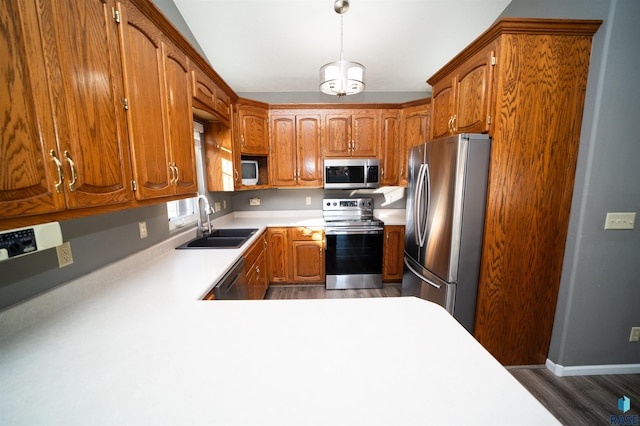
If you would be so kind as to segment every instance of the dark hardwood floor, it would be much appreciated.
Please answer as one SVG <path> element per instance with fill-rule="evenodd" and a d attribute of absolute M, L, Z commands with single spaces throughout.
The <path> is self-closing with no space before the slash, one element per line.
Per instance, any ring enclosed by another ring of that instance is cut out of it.
<path fill-rule="evenodd" d="M 623 424 L 625 420 L 630 420 L 629 424 L 639 425 L 639 417 L 633 418 L 622 418 L 618 416 L 638 416 L 640 411 L 640 374 L 624 375 L 581 376 L 558 377 L 541 365 L 540 367 L 510 367 L 509 372 L 564 425 L 577 426 Z M 323 285 L 271 285 L 264 299 L 311 299 L 334 298 L 400 297 L 401 284 L 385 284 L 382 289 L 326 290 Z M 630 399 L 631 409 L 625 413 L 620 412 L 617 407 L 618 401 L 624 395 Z M 616 416 L 615 423 L 611 423 L 611 416 Z"/>
<path fill-rule="evenodd" d="M 621 422 L 620 416 L 638 416 L 640 411 L 640 374 L 576 376 L 558 377 L 545 367 L 535 368 L 512 368 L 508 370 L 531 393 L 564 425 L 585 425 L 640 424 L 639 417 L 635 417 L 635 424 L 632 417 L 629 423 Z M 618 410 L 618 401 L 623 395 L 629 398 L 631 409 L 625 413 Z M 611 416 L 616 416 L 615 423 L 611 423 Z"/>
<path fill-rule="evenodd" d="M 382 289 L 359 289 L 329 290 L 325 289 L 324 284 L 318 285 L 270 285 L 264 299 L 325 299 L 348 298 L 385 297 L 399 297 L 401 292 L 401 285 L 399 284 L 385 284 Z"/>

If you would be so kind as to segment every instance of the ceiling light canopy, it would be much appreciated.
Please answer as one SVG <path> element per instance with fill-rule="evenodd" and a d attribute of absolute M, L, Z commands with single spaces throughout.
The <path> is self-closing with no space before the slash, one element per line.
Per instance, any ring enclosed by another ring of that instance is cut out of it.
<path fill-rule="evenodd" d="M 326 64 L 320 68 L 320 88 L 321 92 L 339 97 L 358 93 L 364 90 L 365 86 L 364 80 L 365 68 L 362 64 L 355 62 L 343 60 L 343 14 L 347 12 L 349 8 L 349 0 L 337 0 L 334 5 L 334 11 L 340 15 L 341 23 L 341 37 L 340 60 Z"/>

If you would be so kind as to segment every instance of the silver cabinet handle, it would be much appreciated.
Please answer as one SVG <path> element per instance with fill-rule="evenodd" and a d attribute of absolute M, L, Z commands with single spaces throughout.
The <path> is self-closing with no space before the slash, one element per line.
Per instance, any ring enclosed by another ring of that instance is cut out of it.
<path fill-rule="evenodd" d="M 55 189 L 57 193 L 61 193 L 62 189 L 62 184 L 64 177 L 63 169 L 62 167 L 62 163 L 57 158 L 55 153 L 53 149 L 51 150 L 50 151 L 50 156 L 54 162 L 57 168 L 58 178 L 58 180 L 55 185 Z"/>
<path fill-rule="evenodd" d="M 76 166 L 72 159 L 71 159 L 70 155 L 68 151 L 64 151 L 64 155 L 70 166 L 72 175 L 72 180 L 68 185 L 69 188 L 71 192 L 75 191 L 75 185 L 78 177 L 77 172 Z"/>

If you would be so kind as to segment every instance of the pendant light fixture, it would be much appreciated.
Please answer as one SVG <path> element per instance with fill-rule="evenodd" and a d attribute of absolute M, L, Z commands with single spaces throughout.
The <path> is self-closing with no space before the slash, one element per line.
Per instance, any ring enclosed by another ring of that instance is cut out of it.
<path fill-rule="evenodd" d="M 320 91 L 327 94 L 334 95 L 339 97 L 358 93 L 364 90 L 365 86 L 364 80 L 365 68 L 362 64 L 355 62 L 343 60 L 343 14 L 347 12 L 349 8 L 349 0 L 336 0 L 334 7 L 335 12 L 340 15 L 341 27 L 341 33 L 340 58 L 338 61 L 329 63 L 321 67 L 320 72 Z"/>

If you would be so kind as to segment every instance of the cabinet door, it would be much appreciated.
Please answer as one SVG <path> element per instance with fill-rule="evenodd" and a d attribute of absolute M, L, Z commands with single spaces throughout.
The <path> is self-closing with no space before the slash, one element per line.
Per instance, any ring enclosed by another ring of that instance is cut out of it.
<path fill-rule="evenodd" d="M 216 86 L 212 80 L 206 75 L 206 73 L 196 66 L 192 66 L 191 72 L 192 74 L 192 94 L 194 99 L 193 103 L 194 107 L 203 109 L 212 114 L 216 109 Z"/>
<path fill-rule="evenodd" d="M 401 138 L 403 142 L 402 147 L 402 152 L 399 183 L 402 186 L 406 186 L 408 181 L 408 156 L 409 150 L 413 147 L 421 144 L 427 142 L 430 138 L 431 109 L 430 105 L 423 105 L 425 106 L 413 107 L 403 112 L 402 127 L 403 138 Z"/>
<path fill-rule="evenodd" d="M 206 161 L 207 191 L 234 191 L 234 173 L 231 130 L 221 122 L 207 122 L 204 126 L 204 148 Z"/>
<path fill-rule="evenodd" d="M 290 258 L 289 253 L 290 249 L 290 245 L 287 228 L 269 228 L 267 235 L 268 270 L 268 281 L 272 283 L 285 283 L 291 281 L 290 264 Z"/>
<path fill-rule="evenodd" d="M 171 148 L 170 152 L 172 164 L 174 194 L 197 194 L 197 178 L 195 164 L 195 151 L 193 135 L 193 122 L 192 99 L 190 88 L 190 73 L 186 55 L 166 40 L 163 43 L 165 79 L 166 107 L 165 111 L 168 135 Z"/>
<path fill-rule="evenodd" d="M 269 146 L 268 135 L 268 119 L 267 112 L 261 108 L 252 106 L 240 105 L 238 112 L 240 131 L 241 153 L 248 154 L 267 155 Z"/>
<path fill-rule="evenodd" d="M 489 107 L 492 85 L 492 73 L 495 54 L 495 44 L 492 44 L 469 59 L 459 71 L 457 78 L 455 117 L 454 125 L 456 133 L 470 133 L 474 132 L 481 133 L 489 130 Z"/>
<path fill-rule="evenodd" d="M 323 183 L 323 163 L 321 137 L 321 115 L 297 115 L 296 120 L 297 166 L 297 182 L 298 186 L 313 187 L 322 187 Z"/>
<path fill-rule="evenodd" d="M 350 156 L 351 150 L 351 114 L 326 114 L 324 120 L 323 138 L 325 147 L 325 157 L 343 157 Z"/>
<path fill-rule="evenodd" d="M 121 10 L 123 50 L 125 63 L 125 87 L 129 103 L 128 120 L 134 174 L 137 185 L 136 198 L 145 199 L 173 195 L 172 181 L 174 173 L 171 168 L 170 151 L 168 140 L 166 118 L 163 111 L 165 86 L 164 75 L 164 56 L 161 31 L 132 4 L 128 3 L 127 7 Z"/>
<path fill-rule="evenodd" d="M 40 214 L 65 209 L 65 200 L 56 162 L 60 162 L 60 171 L 62 171 L 62 160 L 58 154 L 46 65 L 49 60 L 51 67 L 59 63 L 55 46 L 44 48 L 41 43 L 42 35 L 51 31 L 50 20 L 41 19 L 38 15 L 42 10 L 36 8 L 35 1 L 4 2 L 0 12 L 2 27 L 0 34 L 0 56 L 2 60 L 0 75 L 3 89 L 0 98 L 0 112 L 3 118 L 0 145 L 0 156 L 2 163 L 0 170 L 0 218 Z M 60 73 L 55 69 L 50 69 L 50 73 Z"/>
<path fill-rule="evenodd" d="M 403 272 L 403 262 L 404 242 L 405 226 L 385 226 L 384 229 L 383 266 L 383 281 L 398 281 L 402 280 Z"/>
<path fill-rule="evenodd" d="M 67 206 L 71 208 L 122 203 L 133 200 L 129 150 L 122 98 L 124 94 L 121 57 L 116 23 L 112 13 L 113 1 L 94 0 L 78 2 L 69 0 L 53 1 L 53 20 L 56 24 L 56 32 L 61 58 L 61 79 L 64 91 L 54 94 L 54 104 L 60 152 L 66 165 L 65 176 L 65 188 L 67 192 Z"/>
<path fill-rule="evenodd" d="M 359 112 L 352 115 L 352 148 L 351 155 L 359 157 L 377 157 L 380 134 L 379 115 L 379 111 L 371 111 L 367 112 Z"/>
<path fill-rule="evenodd" d="M 292 249 L 293 281 L 298 282 L 320 282 L 324 281 L 325 277 L 323 241 L 292 241 Z"/>
<path fill-rule="evenodd" d="M 271 147 L 272 151 L 271 160 L 272 185 L 282 187 L 291 187 L 296 185 L 296 166 L 297 162 L 296 137 L 296 119 L 292 114 L 287 116 L 272 116 L 270 120 L 271 138 Z"/>
<path fill-rule="evenodd" d="M 455 82 L 453 78 L 445 77 L 441 83 L 434 84 L 432 94 L 432 108 L 431 139 L 436 139 L 450 135 L 452 131 L 452 125 L 455 95 Z"/>
<path fill-rule="evenodd" d="M 399 137 L 400 125 L 400 119 L 398 110 L 382 111 L 381 121 L 382 125 L 381 150 L 381 164 L 382 170 L 381 185 L 397 185 L 399 181 L 400 164 L 403 152 Z"/>

